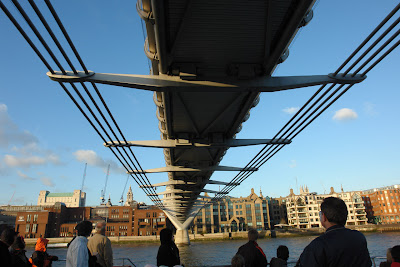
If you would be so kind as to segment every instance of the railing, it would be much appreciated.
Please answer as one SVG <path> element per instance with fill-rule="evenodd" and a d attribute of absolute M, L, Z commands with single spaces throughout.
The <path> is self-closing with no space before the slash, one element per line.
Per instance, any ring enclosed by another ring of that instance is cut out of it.
<path fill-rule="evenodd" d="M 136 265 L 128 258 L 115 258 L 113 259 L 114 265 L 116 261 L 122 261 L 122 266 L 131 266 L 136 267 Z M 53 262 L 53 266 L 57 266 L 55 264 L 58 262 L 66 262 L 66 259 L 58 259 L 57 261 Z M 126 262 L 129 265 L 125 265 Z"/>
<path fill-rule="evenodd" d="M 114 261 L 118 260 L 122 260 L 122 265 L 125 266 L 125 262 L 126 262 L 132 266 L 136 267 L 136 265 L 128 258 L 116 258 L 118 259 L 114 259 Z"/>
<path fill-rule="evenodd" d="M 375 260 L 376 259 L 386 260 L 387 258 L 386 257 L 376 256 L 371 256 L 372 264 L 373 262 L 373 267 L 376 267 L 377 266 Z"/>
<path fill-rule="evenodd" d="M 136 267 L 136 265 L 128 258 L 117 258 L 113 259 L 115 265 L 115 261 L 122 261 L 122 266 L 125 266 L 125 263 L 129 264 L 131 266 Z M 373 267 L 376 267 L 377 265 L 376 260 L 382 260 L 379 262 L 386 260 L 386 257 L 378 256 L 372 256 L 370 257 L 373 265 Z M 298 261 L 288 261 L 287 264 L 287 266 L 295 266 L 297 262 Z M 218 266 L 212 266 L 215 267 L 228 267 L 231 265 L 220 265 Z M 59 259 L 58 262 L 64 262 L 67 260 L 63 259 Z M 266 266 L 270 266 L 269 262 Z M 54 263 L 56 263 L 55 261 Z"/>

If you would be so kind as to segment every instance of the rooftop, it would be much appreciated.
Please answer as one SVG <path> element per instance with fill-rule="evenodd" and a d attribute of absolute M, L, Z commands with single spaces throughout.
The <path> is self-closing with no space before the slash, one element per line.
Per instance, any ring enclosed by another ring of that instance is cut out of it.
<path fill-rule="evenodd" d="M 71 197 L 75 194 L 71 193 L 49 193 L 45 196 L 48 197 Z"/>

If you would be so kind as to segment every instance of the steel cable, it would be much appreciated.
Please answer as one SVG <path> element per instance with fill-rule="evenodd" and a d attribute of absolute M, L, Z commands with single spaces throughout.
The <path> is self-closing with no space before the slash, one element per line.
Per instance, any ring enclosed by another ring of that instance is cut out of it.
<path fill-rule="evenodd" d="M 66 72 L 52 51 L 28 16 L 19 3 L 13 0 L 14 4 L 23 17 L 51 57 L 56 64 L 65 75 Z M 49 70 L 54 75 L 54 71 L 24 31 L 2 2 L 0 2 L 1 7 L 12 22 Z M 69 59 L 64 50 L 40 11 L 34 3 L 30 0 L 29 0 L 30 4 L 61 52 L 74 73 L 78 73 Z M 154 190 L 149 192 L 145 185 L 152 185 L 146 176 L 147 183 L 141 175 L 143 182 L 141 182 L 136 173 L 134 175 L 130 174 L 134 179 L 143 189 L 149 196 L 155 204 L 163 205 L 159 197 L 155 198 L 152 194 L 155 193 L 154 187 L 150 188 Z M 83 68 L 87 71 L 76 49 L 61 23 L 55 11 L 49 2 L 48 6 L 67 40 Z M 79 91 L 74 84 L 71 85 L 93 117 L 106 135 L 111 139 L 109 135 Z M 62 87 L 88 121 L 103 140 L 105 143 L 106 141 L 100 132 L 83 110 L 74 98 L 69 92 L 67 88 L 63 85 Z M 109 128 L 120 143 L 119 139 L 96 103 L 83 83 L 80 83 L 85 90 Z M 107 109 L 119 131 L 123 134 L 107 106 Z M 136 169 L 136 167 L 131 158 L 126 151 L 124 147 L 123 149 L 125 153 Z M 117 149 L 121 156 L 125 161 L 128 166 L 129 163 L 119 150 Z M 130 149 L 131 152 L 139 166 L 140 165 L 132 150 Z M 114 151 L 110 148 L 113 153 L 118 159 L 122 163 L 121 159 L 116 155 Z M 103 104 L 105 104 L 105 100 L 101 97 Z M 97 90 L 98 95 L 102 96 L 98 90 Z M 122 165 L 129 171 L 125 164 Z M 137 179 L 133 176 L 135 175 Z"/>

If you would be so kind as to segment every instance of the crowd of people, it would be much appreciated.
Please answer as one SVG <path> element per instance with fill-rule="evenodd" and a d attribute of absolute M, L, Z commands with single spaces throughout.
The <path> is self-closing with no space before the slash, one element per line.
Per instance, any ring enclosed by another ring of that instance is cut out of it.
<path fill-rule="evenodd" d="M 320 219 L 321 224 L 326 230 L 324 234 L 314 239 L 304 250 L 296 263 L 296 267 L 315 267 L 319 266 L 334 267 L 345 267 L 349 266 L 366 267 L 372 266 L 372 262 L 368 251 L 366 238 L 358 231 L 345 228 L 348 212 L 345 202 L 338 198 L 330 197 L 324 199 L 321 204 Z M 75 226 L 76 235 L 68 245 L 66 261 L 66 267 L 113 267 L 113 254 L 110 240 L 105 235 L 106 224 L 102 222 L 97 223 L 94 230 L 91 221 L 83 221 Z M 52 262 L 58 260 L 57 256 L 52 256 L 47 253 L 47 245 L 49 241 L 45 238 L 40 237 L 36 243 L 35 250 L 29 260 L 26 255 L 24 238 L 12 229 L 7 228 L 1 232 L 0 241 L 0 267 L 52 267 Z M 289 251 L 288 247 L 282 245 L 277 248 L 277 256 L 272 258 L 269 263 L 264 252 L 257 242 L 259 235 L 256 229 L 250 229 L 248 233 L 248 242 L 240 247 L 230 262 L 232 267 L 257 267 L 261 266 L 284 267 L 288 265 Z M 157 254 L 157 266 L 181 266 L 179 250 L 174 241 L 173 232 L 166 227 L 160 233 L 161 244 Z M 400 267 L 400 244 L 388 249 L 386 261 L 381 263 L 379 267 Z M 145 266 L 152 267 L 152 265 Z"/>
<path fill-rule="evenodd" d="M 366 267 L 372 266 L 372 262 L 369 253 L 365 236 L 358 231 L 345 228 L 348 214 L 347 206 L 343 200 L 334 197 L 324 198 L 321 204 L 320 219 L 321 224 L 326 230 L 324 234 L 316 238 L 304 249 L 295 266 L 298 267 L 316 267 L 320 266 L 333 267 L 345 267 L 349 266 Z M 239 248 L 238 252 L 232 259 L 231 266 L 240 267 L 250 267 L 267 266 L 267 259 L 263 251 L 257 244 L 258 233 L 255 229 L 248 232 L 249 242 Z M 400 267 L 400 246 L 395 246 L 388 250 L 387 261 L 380 264 L 380 267 Z M 289 257 L 289 249 L 285 246 L 279 246 L 277 250 L 277 257 L 272 258 L 270 262 L 270 266 L 279 267 L 287 266 L 287 261 Z"/>

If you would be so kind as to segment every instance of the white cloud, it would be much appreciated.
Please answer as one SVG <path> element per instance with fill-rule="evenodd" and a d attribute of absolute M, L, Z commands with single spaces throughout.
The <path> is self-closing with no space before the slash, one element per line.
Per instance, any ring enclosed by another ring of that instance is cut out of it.
<path fill-rule="evenodd" d="M 289 163 L 289 168 L 293 168 L 297 167 L 297 161 L 295 160 L 291 160 L 290 165 Z"/>
<path fill-rule="evenodd" d="M 21 157 L 17 157 L 12 155 L 5 155 L 4 157 L 4 161 L 7 166 L 10 167 L 19 167 L 28 168 L 33 165 L 43 165 L 47 162 L 46 161 L 44 158 L 36 156 Z"/>
<path fill-rule="evenodd" d="M 288 107 L 282 110 L 282 111 L 286 113 L 291 115 L 292 114 L 296 113 L 300 108 L 298 107 Z"/>
<path fill-rule="evenodd" d="M 77 151 L 72 154 L 74 154 L 76 159 L 81 162 L 86 163 L 89 165 L 101 168 L 106 171 L 107 166 L 110 165 L 110 169 L 114 171 L 115 172 L 121 173 L 125 173 L 125 170 L 113 161 L 111 160 L 105 160 L 96 154 L 96 152 L 92 150 L 77 150 Z"/>
<path fill-rule="evenodd" d="M 8 107 L 4 104 L 0 103 L 0 147 L 5 148 L 11 145 L 27 145 L 38 142 L 38 139 L 28 131 L 21 130 L 11 119 L 8 114 Z"/>
<path fill-rule="evenodd" d="M 5 154 L 3 158 L 3 166 L 0 165 L 0 174 L 4 175 L 2 169 L 4 170 L 5 167 L 12 168 L 18 167 L 27 168 L 34 166 L 49 164 L 54 164 L 58 165 L 61 164 L 59 156 L 50 150 L 47 150 L 40 147 L 38 138 L 31 134 L 30 132 L 22 130 L 11 120 L 8 114 L 8 109 L 6 105 L 0 103 L 0 148 L 8 150 L 9 154 Z"/>
<path fill-rule="evenodd" d="M 87 163 L 90 165 L 99 167 L 103 167 L 107 165 L 103 159 L 97 155 L 95 151 L 91 150 L 77 150 L 77 151 L 73 153 L 78 161 Z"/>
<path fill-rule="evenodd" d="M 35 180 L 35 179 L 31 177 L 20 171 L 17 171 L 18 176 L 25 180 Z"/>
<path fill-rule="evenodd" d="M 44 177 L 40 178 L 40 179 L 43 185 L 51 187 L 54 187 L 55 186 L 51 178 L 45 177 Z"/>
<path fill-rule="evenodd" d="M 358 116 L 356 112 L 351 109 L 345 108 L 344 108 L 335 112 L 335 113 L 332 119 L 335 120 L 341 121 L 345 121 L 354 120 L 358 118 Z"/>
<path fill-rule="evenodd" d="M 21 155 L 17 156 L 8 154 L 6 154 L 3 159 L 4 162 L 7 166 L 12 168 L 15 167 L 29 168 L 33 166 L 37 166 L 49 164 L 50 163 L 58 165 L 60 162 L 58 156 L 57 156 L 53 154 L 44 156 L 28 155 Z"/>

